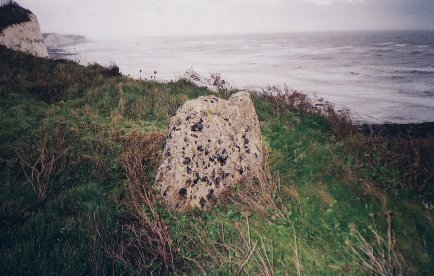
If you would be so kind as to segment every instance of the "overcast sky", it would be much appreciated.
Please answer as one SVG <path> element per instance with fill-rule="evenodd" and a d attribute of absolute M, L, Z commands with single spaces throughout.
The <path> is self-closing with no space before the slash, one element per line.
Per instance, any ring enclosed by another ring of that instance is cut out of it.
<path fill-rule="evenodd" d="M 18 0 L 22 6 L 31 10 L 37 15 L 43 32 L 55 32 L 73 34 L 81 34 L 92 37 L 137 36 L 241 33 L 301 31 L 348 30 L 419 29 L 434 29 L 434 0 L 117 0 Z"/>

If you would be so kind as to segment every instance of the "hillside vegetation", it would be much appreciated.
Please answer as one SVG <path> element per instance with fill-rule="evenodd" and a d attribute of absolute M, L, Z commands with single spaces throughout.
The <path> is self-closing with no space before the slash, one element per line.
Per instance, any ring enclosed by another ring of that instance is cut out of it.
<path fill-rule="evenodd" d="M 428 139 L 417 140 L 398 135 L 387 138 L 362 135 L 352 129 L 345 117 L 329 109 L 325 115 L 314 109 L 303 95 L 292 91 L 281 91 L 275 96 L 253 96 L 261 127 L 267 158 L 267 183 L 246 182 L 239 185 L 205 212 L 196 210 L 183 214 L 169 211 L 160 202 L 153 188 L 154 177 L 160 161 L 169 119 L 186 100 L 213 93 L 186 80 L 166 83 L 133 80 L 97 65 L 81 66 L 70 61 L 39 59 L 0 47 L 0 274 L 193 274 L 263 274 L 267 275 L 336 274 L 430 274 L 434 269 L 434 248 L 432 178 L 433 142 Z M 218 91 L 220 97 L 228 98 L 232 91 Z"/>
<path fill-rule="evenodd" d="M 0 7 L 0 32 L 1 32 L 6 28 L 12 25 L 30 21 L 29 15 L 32 13 L 28 10 L 21 7 L 17 4 L 13 3 L 11 4 Z"/>

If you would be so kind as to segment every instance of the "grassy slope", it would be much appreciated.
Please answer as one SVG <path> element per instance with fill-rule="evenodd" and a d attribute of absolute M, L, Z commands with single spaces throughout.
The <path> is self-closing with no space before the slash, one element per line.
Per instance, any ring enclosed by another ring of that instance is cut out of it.
<path fill-rule="evenodd" d="M 149 250 L 132 249 L 150 256 L 143 263 L 131 261 L 126 263 L 114 256 L 112 248 L 121 241 L 134 241 L 131 231 L 119 231 L 120 226 L 138 225 L 137 218 L 129 205 L 128 189 L 132 184 L 126 176 L 125 161 L 126 142 L 135 135 L 165 132 L 170 117 L 183 102 L 211 92 L 184 81 L 164 84 L 138 81 L 119 76 L 110 76 L 110 72 L 97 65 L 82 67 L 71 62 L 37 59 L 1 48 L 0 53 L 0 254 L 0 272 L 17 274 L 140 272 L 140 268 L 149 271 L 175 270 L 188 272 L 205 270 L 214 272 L 236 273 L 245 259 L 244 272 L 257 272 L 269 268 L 278 274 L 284 273 L 295 274 L 299 265 L 304 273 L 363 273 L 357 260 L 350 255 L 346 240 L 356 243 L 355 228 L 368 240 L 374 240 L 369 228 L 374 219 L 380 233 L 385 236 L 387 232 L 385 213 L 392 210 L 392 223 L 398 245 L 407 265 L 406 272 L 426 274 L 433 270 L 433 242 L 432 213 L 421 206 L 421 195 L 408 188 L 404 189 L 396 187 L 406 169 L 383 160 L 381 149 L 368 151 L 361 135 L 347 135 L 338 140 L 326 119 L 318 115 L 295 112 L 280 108 L 272 99 L 253 97 L 261 124 L 265 145 L 269 152 L 270 172 L 278 188 L 274 199 L 279 209 L 267 209 L 265 213 L 248 205 L 229 200 L 217 203 L 217 207 L 208 213 L 198 212 L 183 215 L 169 212 L 157 203 L 154 210 L 168 227 L 175 259 L 167 269 L 157 254 L 158 242 L 145 245 Z M 42 147 L 46 156 L 59 156 L 50 175 L 51 186 L 45 198 L 39 200 L 25 176 L 20 160 L 35 162 L 41 154 Z M 150 161 L 144 158 L 141 162 L 151 182 L 159 158 Z M 253 254 L 248 257 L 253 244 L 257 244 Z M 250 243 L 247 233 L 247 224 L 251 233 Z M 246 211 L 252 214 L 247 223 Z"/>

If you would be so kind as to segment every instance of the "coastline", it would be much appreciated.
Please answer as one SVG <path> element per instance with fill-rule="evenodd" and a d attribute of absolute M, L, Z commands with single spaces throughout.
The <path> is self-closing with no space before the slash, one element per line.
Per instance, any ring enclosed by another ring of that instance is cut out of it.
<path fill-rule="evenodd" d="M 374 135 L 388 137 L 397 136 L 411 138 L 434 138 L 434 121 L 430 122 L 410 123 L 379 123 L 353 122 L 352 124 L 357 130 L 366 135 Z M 47 48 L 50 58 L 57 59 L 66 59 L 71 56 L 75 56 L 79 54 L 73 53 L 64 49 L 63 47 L 53 48 Z M 77 45 L 85 42 L 79 42 L 72 44 L 73 45 Z M 196 84 L 200 86 L 200 82 Z M 301 92 L 303 94 L 308 95 L 308 94 Z M 66 45 L 71 46 L 71 44 Z"/>
<path fill-rule="evenodd" d="M 85 43 L 90 41 L 86 37 L 79 35 L 68 35 L 52 33 L 44 33 L 43 35 L 45 44 L 50 58 L 57 59 L 64 59 L 70 56 L 75 56 L 79 54 L 66 50 L 70 47 L 80 44 Z"/>
<path fill-rule="evenodd" d="M 434 121 L 429 122 L 403 123 L 372 123 L 360 121 L 353 121 L 352 124 L 358 131 L 366 135 L 373 135 L 387 137 L 397 136 L 411 138 L 434 138 Z M 78 56 L 79 54 L 67 50 L 68 47 L 88 42 L 90 41 L 85 38 L 85 39 L 55 47 L 47 47 L 49 57 L 53 59 L 67 59 L 72 56 Z M 312 95 L 301 91 L 302 94 L 306 95 L 310 98 L 313 99 Z M 196 82 L 200 87 L 204 83 Z M 209 85 L 208 89 L 213 89 L 212 85 Z M 203 78 L 206 82 L 207 78 Z M 264 91 L 262 87 L 260 90 Z M 254 91 L 258 88 L 254 89 Z"/>
<path fill-rule="evenodd" d="M 76 56 L 77 54 L 67 51 L 64 49 L 60 47 L 61 48 L 48 48 L 47 46 L 48 55 L 49 53 L 49 58 L 56 59 L 64 59 L 70 56 Z"/>

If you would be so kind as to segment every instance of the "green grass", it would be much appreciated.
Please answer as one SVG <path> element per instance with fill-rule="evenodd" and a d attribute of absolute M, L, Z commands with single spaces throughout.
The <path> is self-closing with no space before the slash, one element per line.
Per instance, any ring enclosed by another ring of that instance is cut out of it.
<path fill-rule="evenodd" d="M 269 208 L 264 212 L 232 199 L 231 195 L 206 212 L 196 211 L 186 214 L 171 213 L 155 199 L 135 210 L 131 202 L 130 187 L 135 185 L 127 175 L 124 161 L 134 135 L 141 137 L 161 132 L 166 133 L 170 117 L 186 100 L 213 93 L 184 80 L 167 83 L 137 81 L 123 76 L 111 76 L 110 71 L 98 65 L 81 66 L 69 61 L 55 61 L 35 58 L 1 48 L 0 55 L 0 218 L 0 271 L 4 274 L 77 274 L 161 272 L 200 273 L 204 270 L 214 274 L 235 274 L 242 268 L 243 273 L 262 273 L 268 268 L 276 274 L 296 274 L 297 262 L 303 274 L 364 274 L 358 260 L 353 258 L 346 243 L 351 240 L 356 245 L 355 228 L 369 241 L 375 240 L 369 228 L 374 219 L 380 233 L 385 237 L 387 233 L 386 212 L 392 211 L 392 224 L 399 250 L 405 260 L 407 274 L 428 274 L 434 269 L 432 211 L 423 207 L 422 202 L 430 199 L 429 188 L 419 192 L 412 188 L 411 177 L 406 175 L 414 167 L 402 167 L 400 152 L 368 147 L 365 136 L 357 134 L 338 135 L 324 116 L 281 108 L 274 99 L 254 96 L 253 100 L 260 120 L 264 144 L 268 151 L 270 174 L 278 190 L 273 196 L 277 209 Z M 50 175 L 50 188 L 45 199 L 39 199 L 26 178 L 19 159 L 34 163 L 40 155 L 42 147 L 48 159 L 60 155 Z M 147 214 L 159 219 L 166 225 L 174 258 L 166 268 L 160 253 L 158 240 L 148 243 L 134 237 L 134 228 L 149 231 L 140 214 Z M 145 176 L 143 181 L 151 185 L 160 157 L 161 146 L 151 147 L 143 145 L 141 160 Z M 251 186 L 245 183 L 232 192 L 248 193 Z M 118 245 L 133 241 L 137 246 L 130 246 L 121 254 Z M 140 251 L 145 257 L 141 262 L 131 256 Z M 121 261 L 118 255 L 127 256 L 128 263 Z M 220 97 L 228 97 L 230 92 L 222 92 Z M 372 189 L 365 188 L 364 183 L 370 183 Z M 246 222 L 246 212 L 251 214 Z"/>

